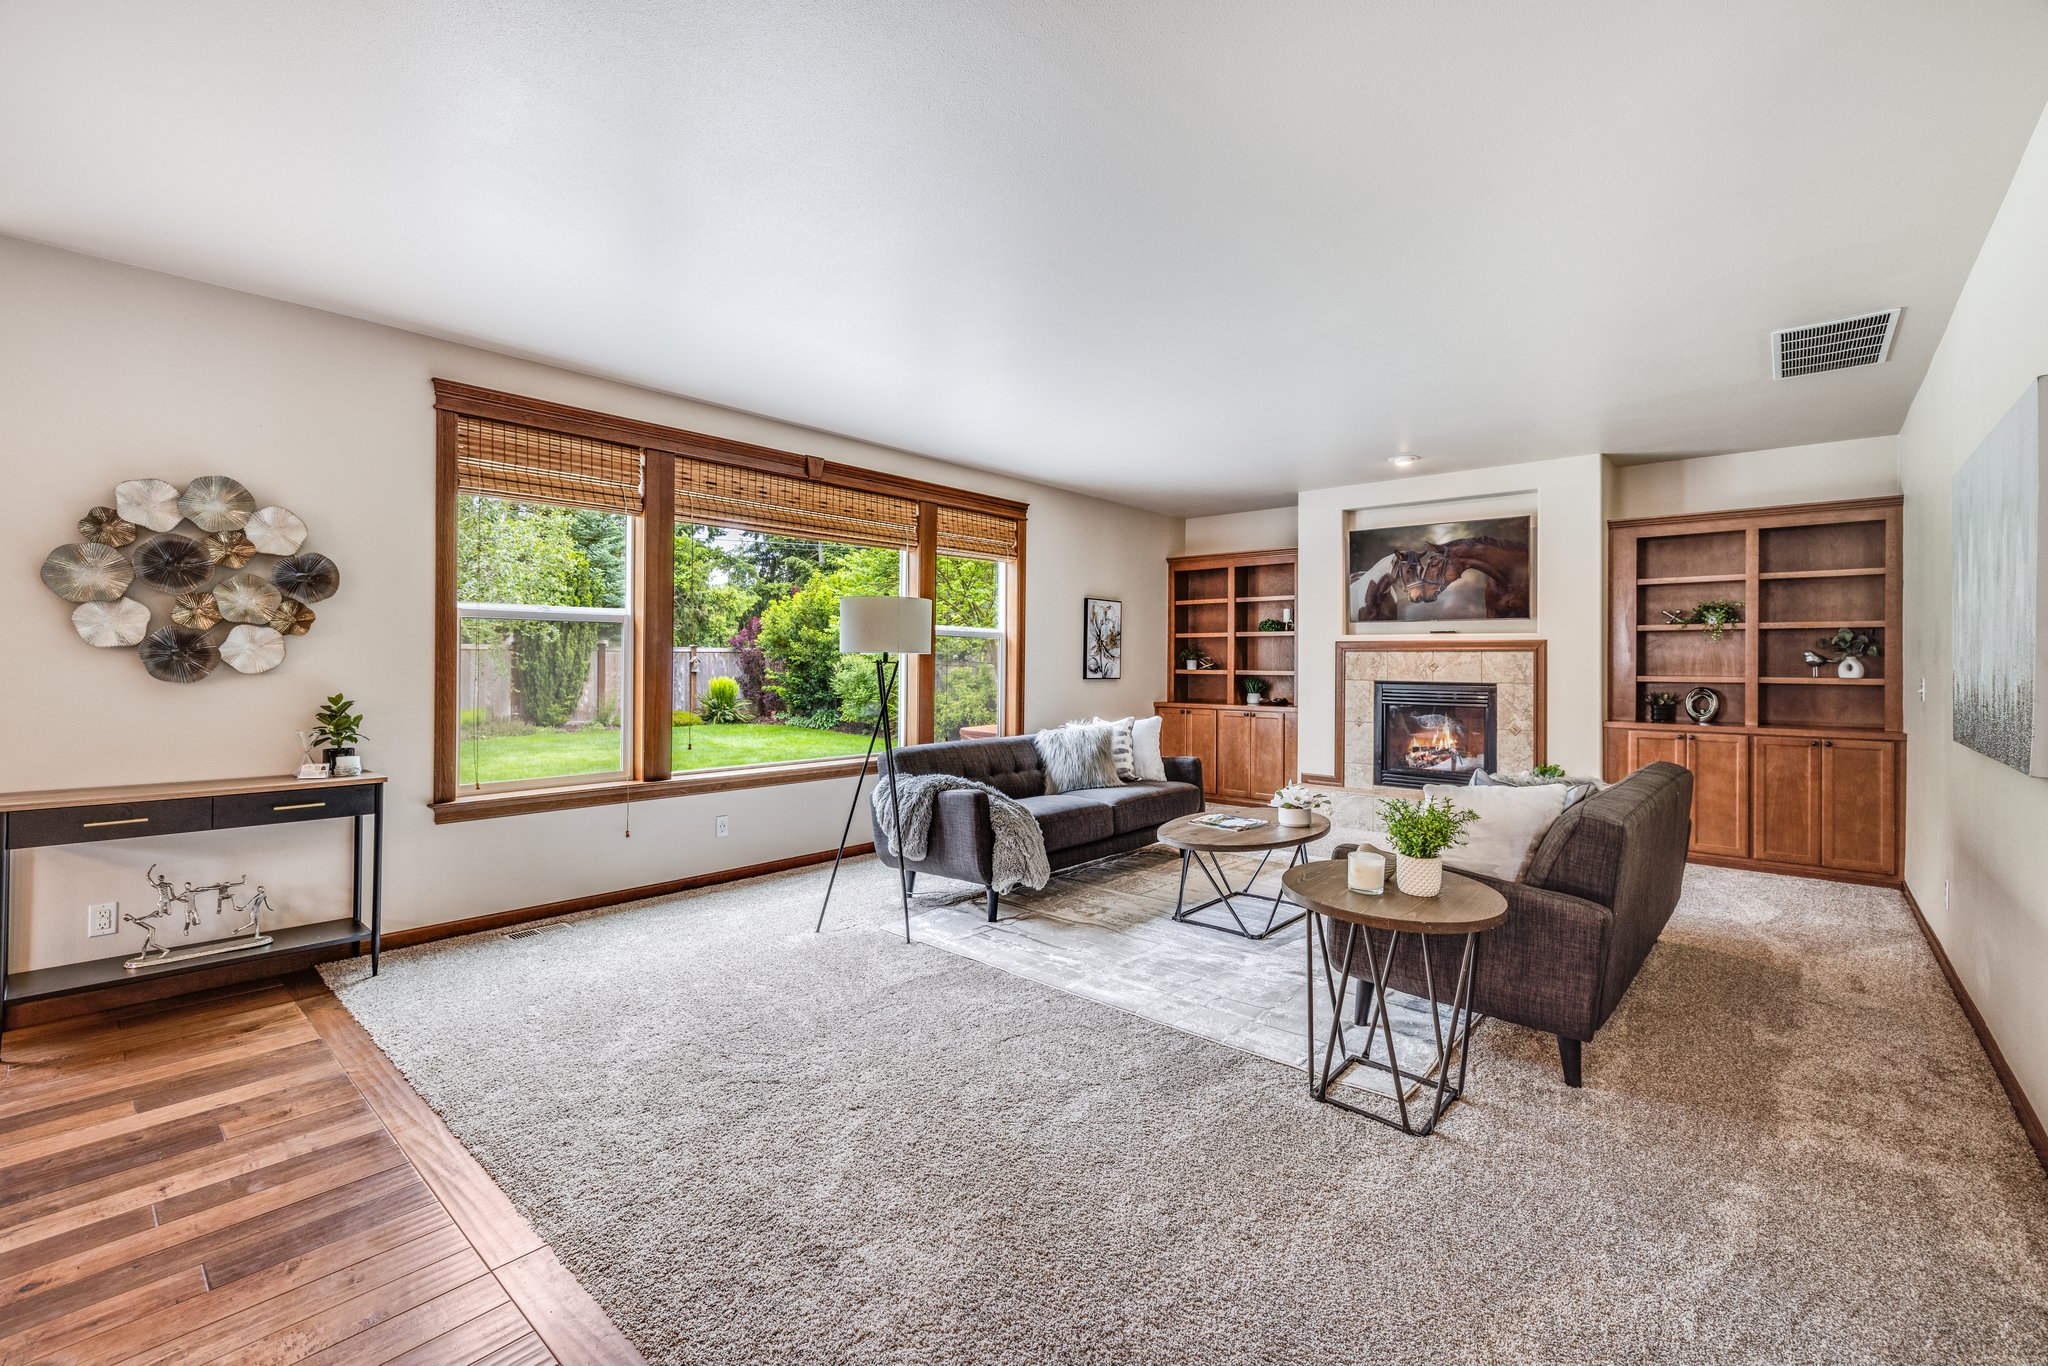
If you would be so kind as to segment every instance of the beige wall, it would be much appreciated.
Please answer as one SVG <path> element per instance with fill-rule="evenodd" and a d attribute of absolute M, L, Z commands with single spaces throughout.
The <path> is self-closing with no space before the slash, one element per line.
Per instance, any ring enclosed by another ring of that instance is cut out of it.
<path fill-rule="evenodd" d="M 1335 641 L 1346 636 L 1346 513 L 1363 508 L 1394 522 L 1535 512 L 1535 618 L 1531 623 L 1469 624 L 1491 636 L 1531 636 L 1549 641 L 1547 691 L 1548 759 L 1576 773 L 1599 773 L 1604 685 L 1604 526 L 1608 463 L 1597 454 L 1479 470 L 1399 478 L 1303 492 L 1298 501 L 1300 663 L 1297 684 L 1301 769 L 1309 774 L 1332 774 L 1335 748 Z M 1433 633 L 1401 630 L 1391 638 L 1423 638 Z"/>
<path fill-rule="evenodd" d="M 1905 501 L 1907 728 L 1909 732 L 1907 883 L 2036 1108 L 2048 1102 L 2048 870 L 2048 781 L 2026 777 L 1951 740 L 1951 477 L 2032 381 L 2048 370 L 2048 119 L 2043 117 L 1982 250 L 1898 439 Z M 1924 702 L 1913 691 L 1921 678 L 1927 686 Z"/>
<path fill-rule="evenodd" d="M 1891 495 L 1900 493 L 1897 437 L 1886 436 L 1837 442 L 1617 466 L 1612 477 L 1611 518 L 1624 519 Z"/>
<path fill-rule="evenodd" d="M 294 735 L 321 696 L 343 690 L 365 709 L 368 764 L 391 774 L 387 924 L 397 928 L 602 892 L 831 848 L 851 795 L 845 783 L 811 784 L 435 827 L 426 805 L 431 754 L 433 413 L 429 377 L 439 376 L 1016 497 L 1030 502 L 1025 669 L 1028 723 L 1148 711 L 1165 670 L 1165 557 L 1180 548 L 1180 521 L 351 319 L 0 238 L 0 371 L 8 398 L 0 428 L 0 535 L 6 547 L 0 626 L 11 660 L 0 672 L 0 791 L 290 772 L 299 755 Z M 178 483 L 202 473 L 228 473 L 308 519 L 314 547 L 335 556 L 345 585 L 277 672 L 179 688 L 149 680 L 130 653 L 91 651 L 72 633 L 66 607 L 37 584 L 39 562 L 120 480 L 157 474 Z M 145 899 L 141 870 L 155 858 L 197 882 L 250 872 L 293 918 L 322 919 L 340 910 L 341 825 L 149 839 L 20 858 L 24 918 L 15 969 L 132 950 L 138 938 L 84 939 L 84 904 L 110 898 L 133 910 Z M 1089 594 L 1123 599 L 1126 648 L 1121 682 L 1081 680 L 1081 604 Z M 714 838 L 716 815 L 731 816 L 731 836 Z"/>
<path fill-rule="evenodd" d="M 1189 555 L 1289 548 L 1297 545 L 1297 507 L 1291 503 L 1282 507 L 1187 519 L 1183 553 Z"/>

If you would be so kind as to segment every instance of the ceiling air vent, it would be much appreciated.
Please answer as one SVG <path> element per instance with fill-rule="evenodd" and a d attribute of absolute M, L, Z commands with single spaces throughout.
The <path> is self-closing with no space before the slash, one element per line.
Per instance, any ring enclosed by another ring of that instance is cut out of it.
<path fill-rule="evenodd" d="M 1893 309 L 1821 323 L 1778 330 L 1771 334 L 1774 378 L 1780 379 L 1852 367 L 1877 364 L 1887 359 L 1902 309 Z"/>

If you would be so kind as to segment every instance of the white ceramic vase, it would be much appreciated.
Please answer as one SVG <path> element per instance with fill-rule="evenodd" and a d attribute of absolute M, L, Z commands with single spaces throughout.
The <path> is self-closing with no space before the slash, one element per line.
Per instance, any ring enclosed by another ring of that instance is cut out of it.
<path fill-rule="evenodd" d="M 1279 807 L 1278 812 L 1278 822 L 1281 826 L 1298 827 L 1307 827 L 1310 823 L 1310 813 L 1306 808 L 1294 807 Z"/>
<path fill-rule="evenodd" d="M 1442 858 L 1425 859 L 1403 856 L 1398 859 L 1395 870 L 1396 884 L 1402 892 L 1415 897 L 1437 897 L 1441 892 L 1443 865 Z"/>
<path fill-rule="evenodd" d="M 1842 657 L 1838 662 L 1836 667 L 1839 678 L 1854 679 L 1862 678 L 1865 674 L 1865 669 L 1860 657 L 1851 655 Z"/>

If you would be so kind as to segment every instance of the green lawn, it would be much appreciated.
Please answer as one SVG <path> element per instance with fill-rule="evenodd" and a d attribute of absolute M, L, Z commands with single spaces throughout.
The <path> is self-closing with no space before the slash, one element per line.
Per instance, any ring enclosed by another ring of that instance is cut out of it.
<path fill-rule="evenodd" d="M 539 730 L 523 736 L 465 737 L 459 746 L 462 783 L 509 781 L 610 771 L 620 767 L 621 731 L 588 727 L 579 731 Z M 731 724 L 676 728 L 673 735 L 673 767 L 676 771 L 859 754 L 865 751 L 868 737 L 771 724 Z"/>

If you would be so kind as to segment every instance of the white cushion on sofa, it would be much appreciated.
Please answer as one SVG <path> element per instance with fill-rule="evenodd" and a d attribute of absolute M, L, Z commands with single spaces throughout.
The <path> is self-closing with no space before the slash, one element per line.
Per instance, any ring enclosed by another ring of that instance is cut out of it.
<path fill-rule="evenodd" d="M 1106 724 L 1129 728 L 1134 751 L 1135 776 L 1129 781 L 1166 781 L 1161 744 L 1163 719 L 1155 715 L 1147 718 L 1126 718 L 1120 721 L 1105 722 L 1103 718 L 1095 718 L 1093 724 Z"/>
<path fill-rule="evenodd" d="M 1478 812 L 1480 819 L 1465 826 L 1466 844 L 1445 851 L 1444 859 L 1460 868 L 1512 881 L 1518 879 L 1526 869 L 1535 847 L 1564 809 L 1568 789 L 1562 785 L 1531 787 L 1477 786 L 1430 784 L 1423 789 L 1425 799 L 1448 798 L 1456 808 Z"/>

